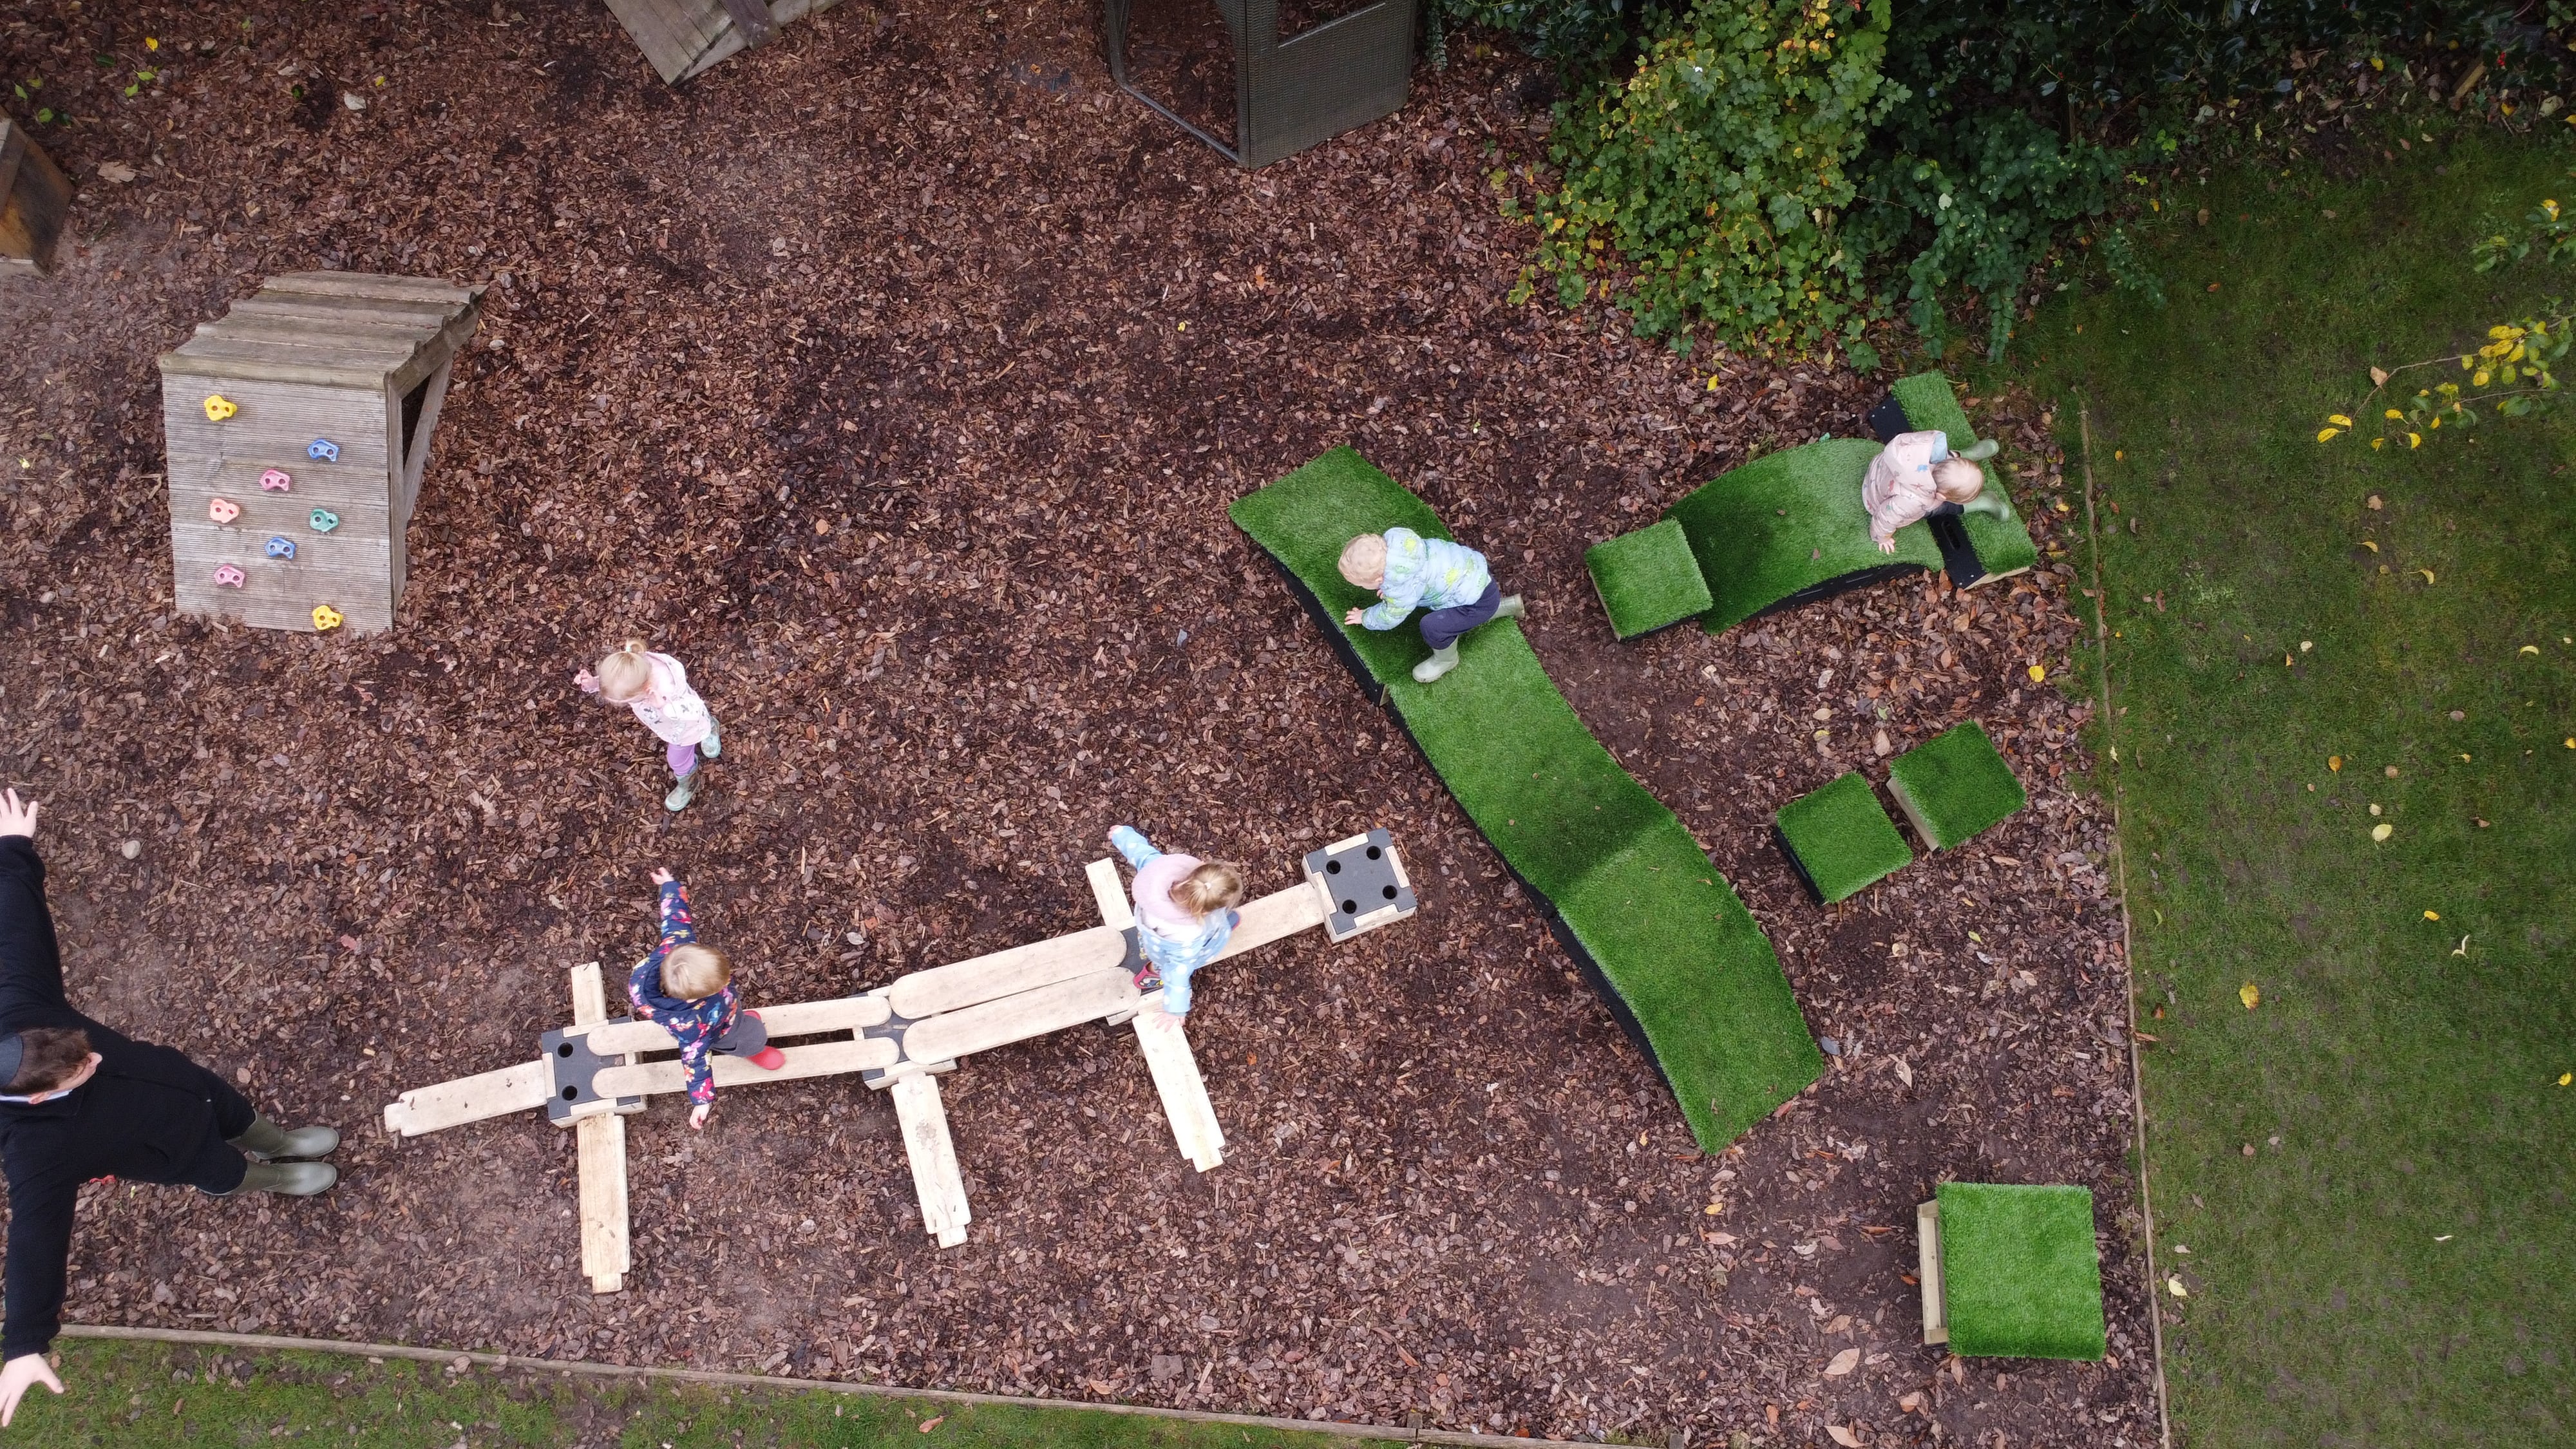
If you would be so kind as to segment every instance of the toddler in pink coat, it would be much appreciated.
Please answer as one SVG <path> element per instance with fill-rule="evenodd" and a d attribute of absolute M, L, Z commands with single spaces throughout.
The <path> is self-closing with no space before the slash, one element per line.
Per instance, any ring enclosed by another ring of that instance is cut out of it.
<path fill-rule="evenodd" d="M 1935 430 L 1903 433 L 1890 440 L 1871 463 L 1864 478 L 1862 501 L 1871 518 L 1871 535 L 1881 553 L 1895 553 L 1895 531 L 1931 516 L 1980 512 L 2007 519 L 2012 515 L 2003 500 L 1983 496 L 1984 473 L 1979 463 L 1999 450 L 1993 440 L 1980 441 L 1959 453 L 1950 453 L 1946 433 Z"/>
<path fill-rule="evenodd" d="M 689 685 L 684 667 L 673 656 L 649 651 L 642 640 L 630 640 L 598 662 L 595 672 L 583 669 L 574 677 L 577 686 L 611 704 L 631 708 L 636 717 L 666 744 L 666 760 L 677 782 L 665 798 L 666 808 L 676 813 L 691 802 L 697 781 L 700 754 L 711 760 L 721 753 L 719 726 L 701 696 Z"/>

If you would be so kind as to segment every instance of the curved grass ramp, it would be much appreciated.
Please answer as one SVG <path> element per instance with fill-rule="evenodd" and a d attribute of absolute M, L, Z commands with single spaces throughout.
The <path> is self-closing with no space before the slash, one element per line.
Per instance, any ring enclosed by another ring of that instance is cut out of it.
<path fill-rule="evenodd" d="M 1230 515 L 1276 562 L 1365 687 L 1394 712 L 1448 788 L 1545 912 L 1550 926 L 1670 1084 L 1702 1149 L 1715 1152 L 1821 1075 L 1824 1063 L 1772 949 L 1744 905 L 1679 820 L 1615 762 L 1555 688 L 1515 622 L 1498 620 L 1465 636 L 1460 667 L 1432 686 L 1415 684 L 1409 670 L 1428 653 L 1413 627 L 1380 633 L 1341 623 L 1344 610 L 1375 598 L 1340 578 L 1335 559 L 1350 536 L 1400 525 L 1429 537 L 1451 537 L 1424 503 L 1350 449 L 1342 447 L 1237 502 Z"/>

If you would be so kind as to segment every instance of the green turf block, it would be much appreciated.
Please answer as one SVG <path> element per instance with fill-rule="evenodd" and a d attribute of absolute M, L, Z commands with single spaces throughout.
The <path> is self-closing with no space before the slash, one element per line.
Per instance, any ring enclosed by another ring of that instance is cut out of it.
<path fill-rule="evenodd" d="M 1997 469 L 1990 463 L 1981 464 L 1988 493 L 2011 503 L 2017 516 L 2009 523 L 1981 514 L 1965 514 L 1961 522 L 1987 576 L 1982 582 L 2027 571 L 2038 561 L 2038 550 L 2020 516 L 2020 504 L 2012 500 Z M 1973 427 L 1957 397 L 1953 384 L 1940 372 L 1927 372 L 1899 380 L 1890 389 L 1914 430 L 1944 431 L 1954 449 L 1964 449 L 1974 438 Z"/>
<path fill-rule="evenodd" d="M 2028 802 L 2024 789 L 1977 721 L 1969 720 L 1899 756 L 1890 766 L 1890 791 L 1928 850 L 1953 848 L 2019 811 Z"/>
<path fill-rule="evenodd" d="M 1374 597 L 1341 581 L 1335 560 L 1351 534 L 1401 523 L 1429 537 L 1449 537 L 1421 502 L 1350 449 L 1337 449 L 1232 505 L 1231 517 L 1283 566 L 1353 667 L 1383 695 L 1467 814 L 1585 955 L 1669 1082 L 1698 1143 L 1715 1152 L 1822 1075 L 1822 1058 L 1770 945 L 1743 904 L 1679 821 L 1604 750 L 1558 691 L 1515 622 L 1498 620 L 1462 638 L 1459 667 L 1429 686 L 1414 682 L 1408 671 L 1427 652 L 1411 627 L 1380 633 L 1342 623 L 1343 612 Z"/>
<path fill-rule="evenodd" d="M 1958 1355 L 2100 1360 L 2107 1344 L 2091 1192 L 2084 1187 L 2067 1185 L 2006 1185 L 1948 1182 L 1936 1187 L 1942 1303 L 1950 1350 Z"/>
<path fill-rule="evenodd" d="M 1783 807 L 1774 818 L 1777 836 L 1811 893 L 1821 903 L 1839 902 L 1911 863 L 1914 856 L 1863 776 L 1851 771 Z"/>
<path fill-rule="evenodd" d="M 1919 522 L 1896 531 L 1896 554 L 1882 555 L 1872 541 L 1860 494 L 1864 473 L 1881 448 L 1867 439 L 1831 439 L 1776 453 L 1736 468 L 1678 501 L 1667 515 L 1682 526 L 1713 602 L 1703 622 L 1709 633 L 1719 633 L 1769 609 L 1843 585 L 1940 567 L 1941 555 L 1927 525 Z"/>
<path fill-rule="evenodd" d="M 1624 641 L 1707 611 L 1713 601 L 1680 523 L 1668 518 L 1648 527 L 1598 543 L 1587 551 L 1584 561 L 1617 637 Z"/>

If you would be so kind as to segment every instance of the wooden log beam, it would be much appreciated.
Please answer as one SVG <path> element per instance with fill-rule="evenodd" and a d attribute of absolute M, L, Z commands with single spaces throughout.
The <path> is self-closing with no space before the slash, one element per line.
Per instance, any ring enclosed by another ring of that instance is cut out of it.
<path fill-rule="evenodd" d="M 576 1124 L 582 1270 L 598 1295 L 619 1292 L 631 1263 L 631 1248 L 624 1119 L 612 1107 L 608 1111 L 584 1118 Z M 592 961 L 571 967 L 570 983 L 575 1025 L 594 1025 L 606 1020 L 606 1002 L 600 964 Z"/>
<path fill-rule="evenodd" d="M 1140 999 L 1128 970 L 1114 965 L 1073 978 L 916 1022 L 903 1033 L 903 1056 L 924 1063 L 958 1058 L 1099 1019 L 1119 1011 L 1134 1009 Z"/>
<path fill-rule="evenodd" d="M 926 1230 L 942 1248 L 964 1243 L 971 1213 L 935 1077 L 925 1073 L 908 1076 L 893 1083 L 890 1092 L 900 1122 Z"/>
<path fill-rule="evenodd" d="M 915 1021 L 1042 987 L 1116 965 L 1125 958 L 1126 945 L 1120 930 L 1098 927 L 910 974 L 887 987 L 885 995 L 894 1013 Z"/>
<path fill-rule="evenodd" d="M 772 1040 L 855 1030 L 880 1025 L 889 1019 L 890 1011 L 885 995 L 881 994 L 750 1008 L 758 1013 Z M 601 1026 L 587 1033 L 591 1050 L 606 1055 L 675 1050 L 678 1043 L 666 1029 L 648 1020 L 622 1020 Z"/>
<path fill-rule="evenodd" d="M 539 1059 L 506 1068 L 406 1092 L 384 1110 L 387 1130 L 403 1137 L 413 1137 L 476 1121 L 544 1107 L 551 1093 L 551 1072 L 548 1062 Z"/>
<path fill-rule="evenodd" d="M 833 1041 L 781 1048 L 786 1063 L 776 1070 L 766 1070 L 741 1057 L 714 1055 L 710 1062 L 715 1084 L 723 1089 L 882 1069 L 894 1065 L 900 1057 L 895 1041 L 884 1038 Z M 604 1099 L 685 1091 L 688 1073 L 683 1062 L 673 1059 L 602 1069 L 594 1079 L 594 1088 Z"/>
<path fill-rule="evenodd" d="M 1183 1027 L 1183 1019 L 1164 1011 L 1158 993 L 1147 997 L 1139 1006 L 1132 1025 L 1178 1147 L 1198 1172 L 1208 1172 L 1223 1162 L 1224 1135 Z"/>

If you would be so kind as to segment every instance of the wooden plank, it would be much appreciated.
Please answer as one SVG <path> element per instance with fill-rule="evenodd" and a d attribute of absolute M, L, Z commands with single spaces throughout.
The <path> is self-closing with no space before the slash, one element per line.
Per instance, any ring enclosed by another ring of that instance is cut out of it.
<path fill-rule="evenodd" d="M 163 354 L 165 445 L 171 457 L 198 460 L 248 459 L 294 471 L 295 461 L 306 461 L 305 447 L 318 438 L 329 439 L 340 447 L 339 466 L 391 476 L 391 460 L 386 450 L 386 393 L 380 381 L 361 387 L 326 386 L 232 376 L 215 378 L 169 367 L 176 354 Z M 233 418 L 216 423 L 203 416 L 203 399 L 219 393 L 240 409 Z"/>
<path fill-rule="evenodd" d="M 695 22 L 694 16 L 702 10 L 712 16 L 721 14 L 720 8 L 709 0 L 683 7 L 663 0 L 608 0 L 609 7 L 647 60 L 666 83 L 674 84 L 690 75 L 712 41 L 712 33 Z"/>
<path fill-rule="evenodd" d="M 439 339 L 437 328 L 426 333 L 408 324 L 357 319 L 290 318 L 246 313 L 237 308 L 222 319 L 197 324 L 190 341 L 208 339 L 300 349 L 392 353 L 398 360 Z"/>
<path fill-rule="evenodd" d="M 452 303 L 305 293 L 266 291 L 234 302 L 228 310 L 225 321 L 250 318 L 303 319 L 331 322 L 369 322 L 413 328 L 423 341 L 438 336 L 459 316 L 459 309 Z"/>
<path fill-rule="evenodd" d="M 1139 1004 L 1132 1024 L 1179 1149 L 1200 1173 L 1208 1171 L 1223 1163 L 1224 1135 L 1183 1027 L 1183 1019 L 1166 1013 L 1157 997 L 1149 997 Z"/>
<path fill-rule="evenodd" d="M 454 306 L 473 305 L 482 292 L 481 286 L 465 287 L 432 278 L 348 272 L 298 272 L 273 275 L 263 283 L 263 292 L 294 293 L 406 301 L 438 302 Z"/>
<path fill-rule="evenodd" d="M 776 38 L 777 26 L 770 14 L 766 0 L 722 0 L 723 9 L 742 38 L 747 47 L 756 48 L 767 44 Z"/>
<path fill-rule="evenodd" d="M 230 527 L 250 527 L 249 518 L 264 511 L 274 520 L 291 518 L 296 527 L 304 528 L 312 507 L 325 507 L 341 514 L 345 524 L 356 511 L 372 507 L 379 519 L 389 514 L 389 476 L 386 470 L 310 461 L 299 444 L 292 456 L 237 452 L 225 458 L 182 454 L 168 459 L 168 480 L 173 488 L 188 490 L 184 508 L 174 499 L 174 517 L 210 522 L 204 503 L 217 495 L 228 498 L 243 509 L 243 517 Z M 262 490 L 258 478 L 271 467 L 287 472 L 292 482 L 284 492 Z"/>
<path fill-rule="evenodd" d="M 926 1074 L 910 1076 L 894 1083 L 890 1092 L 901 1126 L 926 1230 L 942 1248 L 963 1244 L 971 1213 L 935 1077 Z"/>
<path fill-rule="evenodd" d="M 385 1108 L 384 1119 L 388 1130 L 404 1137 L 413 1137 L 476 1121 L 544 1107 L 552 1090 L 549 1064 L 540 1059 L 503 1069 L 409 1091 Z"/>
<path fill-rule="evenodd" d="M 575 1124 L 582 1271 L 591 1281 L 595 1294 L 618 1293 L 631 1266 L 631 1247 L 624 1117 L 611 1113 L 588 1117 Z"/>
<path fill-rule="evenodd" d="M 42 147 L 10 121 L 0 118 L 0 258 L 16 264 L 12 269 L 46 274 L 54 270 L 72 194 L 70 183 Z"/>
<path fill-rule="evenodd" d="M 1326 917 L 1326 904 L 1314 886 L 1302 884 L 1241 906 L 1241 919 L 1225 949 L 1209 963 L 1214 964 L 1322 925 Z"/>
<path fill-rule="evenodd" d="M 607 1021 L 606 997 L 600 963 L 593 961 L 570 967 L 569 980 L 573 1019 L 576 1026 L 595 1026 Z"/>
<path fill-rule="evenodd" d="M 1105 858 L 1090 863 L 1087 867 L 1087 876 L 1104 924 L 1112 929 L 1123 931 L 1134 924 L 1132 906 L 1114 860 Z"/>
<path fill-rule="evenodd" d="M 904 976 L 887 988 L 887 999 L 895 1014 L 915 1021 L 1066 980 L 1125 960 L 1126 946 L 1119 930 L 1099 927 Z"/>
<path fill-rule="evenodd" d="M 883 995 L 870 995 L 756 1007 L 772 1040 L 876 1026 L 888 1020 L 891 1012 Z M 607 1054 L 675 1050 L 677 1043 L 668 1031 L 648 1020 L 612 1022 L 589 1033 L 591 1050 Z"/>
<path fill-rule="evenodd" d="M 898 1047 L 888 1038 L 833 1041 L 781 1048 L 786 1061 L 777 1071 L 765 1070 L 740 1057 L 718 1055 L 711 1058 L 714 1080 L 721 1089 L 880 1069 L 894 1065 L 899 1058 Z M 601 1096 L 611 1098 L 685 1091 L 688 1069 L 676 1059 L 669 1059 L 604 1069 L 594 1077 L 594 1090 Z"/>
<path fill-rule="evenodd" d="M 325 602 L 343 616 L 336 631 L 356 635 L 374 634 L 394 626 L 395 613 L 387 594 L 366 597 L 320 598 L 282 591 L 257 594 L 212 583 L 209 571 L 190 569 L 178 574 L 174 589 L 174 606 L 180 614 L 228 622 L 243 627 L 316 634 L 311 610 Z"/>
<path fill-rule="evenodd" d="M 270 341 L 249 341 L 202 334 L 192 336 L 175 354 L 189 371 L 217 380 L 237 377 L 297 381 L 356 388 L 376 388 L 411 356 L 411 349 L 371 349 L 340 347 L 285 347 Z"/>
<path fill-rule="evenodd" d="M 1918 1243 L 1918 1269 L 1924 1324 L 1923 1342 L 1927 1345 L 1945 1344 L 1948 1340 L 1945 1293 L 1942 1279 L 1937 1200 L 1920 1203 L 1917 1209 Z"/>
<path fill-rule="evenodd" d="M 903 1033 L 904 1057 L 923 1062 L 958 1058 L 1099 1019 L 1135 1007 L 1140 997 L 1126 968 L 1114 965 L 1038 988 L 917 1021 Z"/>

